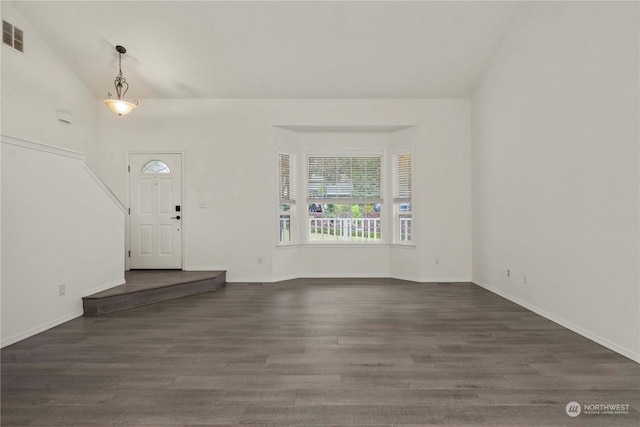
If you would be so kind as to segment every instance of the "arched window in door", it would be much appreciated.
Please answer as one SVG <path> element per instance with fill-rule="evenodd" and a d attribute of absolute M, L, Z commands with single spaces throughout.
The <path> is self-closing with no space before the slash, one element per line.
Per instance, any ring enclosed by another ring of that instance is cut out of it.
<path fill-rule="evenodd" d="M 155 174 L 172 173 L 168 165 L 162 161 L 158 160 L 151 160 L 144 164 L 142 168 L 142 174 Z"/>

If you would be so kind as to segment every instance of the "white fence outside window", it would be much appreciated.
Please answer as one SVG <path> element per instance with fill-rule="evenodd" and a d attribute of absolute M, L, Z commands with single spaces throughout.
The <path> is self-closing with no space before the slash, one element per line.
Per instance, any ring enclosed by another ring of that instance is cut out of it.
<path fill-rule="evenodd" d="M 345 242 L 380 242 L 380 218 L 308 218 L 308 240 L 311 242 L 330 241 Z M 412 218 L 410 217 L 400 217 L 399 221 L 400 241 L 411 241 L 411 226 Z M 287 241 L 290 235 L 291 225 L 289 216 L 280 216 L 279 223 L 280 241 Z"/>
<path fill-rule="evenodd" d="M 308 237 L 310 242 L 321 241 L 333 241 L 380 242 L 380 218 L 308 218 Z"/>

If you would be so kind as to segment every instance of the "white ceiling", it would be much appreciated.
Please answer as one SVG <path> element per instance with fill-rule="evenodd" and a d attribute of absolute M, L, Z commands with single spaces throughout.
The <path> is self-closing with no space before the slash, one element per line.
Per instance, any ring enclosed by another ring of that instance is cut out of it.
<path fill-rule="evenodd" d="M 14 3 L 17 9 L 51 47 L 99 98 L 113 90 L 113 79 L 117 73 L 116 43 L 125 46 L 128 51 L 123 57 L 123 72 L 131 86 L 126 98 L 430 98 L 469 97 L 516 12 L 517 2 L 398 2 L 355 2 L 303 1 L 296 2 L 132 1 L 91 2 L 27 1 Z"/>

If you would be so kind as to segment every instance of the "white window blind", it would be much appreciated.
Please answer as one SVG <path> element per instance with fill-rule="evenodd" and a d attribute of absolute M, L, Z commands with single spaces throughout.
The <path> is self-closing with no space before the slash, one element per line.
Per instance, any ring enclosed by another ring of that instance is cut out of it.
<path fill-rule="evenodd" d="M 405 153 L 401 153 L 394 155 L 395 184 L 394 187 L 394 202 L 399 203 L 410 203 L 412 196 L 412 154 L 409 152 Z"/>
<path fill-rule="evenodd" d="M 329 201 L 338 201 L 342 203 L 375 203 L 381 201 L 381 154 L 372 156 L 308 156 L 308 171 L 307 194 L 308 201 L 324 200 Z"/>
<path fill-rule="evenodd" d="M 295 171 L 295 166 L 296 160 L 294 154 L 279 153 L 279 199 L 281 204 L 291 204 L 295 203 L 296 186 Z"/>
<path fill-rule="evenodd" d="M 307 242 L 350 243 L 381 243 L 380 211 L 382 203 L 381 184 L 382 162 L 382 152 L 369 154 L 342 155 L 324 154 L 307 156 L 307 197 L 308 209 Z"/>
<path fill-rule="evenodd" d="M 295 211 L 296 187 L 296 156 L 293 154 L 280 152 L 278 156 L 278 175 L 279 213 L 278 217 L 279 225 L 279 242 L 283 244 L 290 243 L 294 241 L 292 233 L 292 218 Z"/>
<path fill-rule="evenodd" d="M 395 243 L 411 244 L 412 238 L 412 225 L 413 221 L 412 208 L 412 155 L 411 150 L 394 152 L 393 159 L 393 194 L 394 216 L 395 227 L 394 238 Z"/>

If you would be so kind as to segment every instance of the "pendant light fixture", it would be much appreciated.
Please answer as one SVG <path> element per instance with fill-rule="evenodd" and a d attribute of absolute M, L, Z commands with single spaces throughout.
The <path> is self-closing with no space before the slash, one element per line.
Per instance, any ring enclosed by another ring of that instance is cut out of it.
<path fill-rule="evenodd" d="M 127 91 L 129 86 L 125 78 L 123 77 L 121 67 L 121 60 L 122 54 L 126 53 L 126 49 L 122 46 L 118 45 L 115 48 L 119 56 L 119 72 L 114 81 L 117 99 L 112 99 L 112 93 L 108 92 L 108 99 L 104 100 L 104 102 L 112 111 L 120 116 L 128 114 L 136 108 L 138 104 L 138 100 L 133 100 L 132 102 L 126 101 L 123 98 Z"/>

